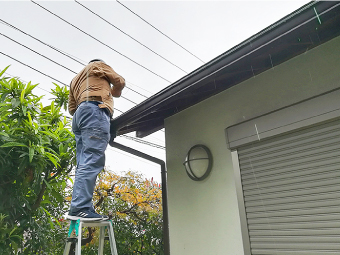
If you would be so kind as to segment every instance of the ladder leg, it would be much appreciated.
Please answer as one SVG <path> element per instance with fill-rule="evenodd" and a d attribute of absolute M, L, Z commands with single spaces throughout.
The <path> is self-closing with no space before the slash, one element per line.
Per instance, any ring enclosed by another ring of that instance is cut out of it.
<path fill-rule="evenodd" d="M 68 242 L 67 240 L 65 247 L 63 255 L 69 255 L 70 248 L 71 246 L 71 242 Z"/>
<path fill-rule="evenodd" d="M 81 255 L 81 248 L 82 232 L 82 221 L 79 222 L 78 231 L 78 235 L 77 240 L 78 238 L 76 245 L 76 250 L 75 254 L 77 255 Z"/>
<path fill-rule="evenodd" d="M 99 240 L 98 255 L 103 255 L 104 244 L 105 232 L 105 226 L 101 226 L 100 229 Z"/>
<path fill-rule="evenodd" d="M 111 220 L 109 226 L 108 231 L 110 243 L 111 253 L 113 255 L 118 255 L 114 234 L 112 221 Z"/>

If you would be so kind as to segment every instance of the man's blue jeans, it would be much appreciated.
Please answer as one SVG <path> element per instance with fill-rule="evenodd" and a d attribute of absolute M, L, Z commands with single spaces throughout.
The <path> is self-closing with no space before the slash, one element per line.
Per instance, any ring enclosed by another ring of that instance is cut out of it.
<path fill-rule="evenodd" d="M 70 212 L 75 212 L 84 209 L 93 209 L 92 199 L 97 176 L 104 167 L 105 163 L 105 152 L 110 136 L 109 132 L 110 128 L 110 119 L 107 109 L 99 108 L 97 102 L 82 102 L 78 107 L 73 117 L 72 125 L 72 129 L 75 135 L 76 143 L 76 149 L 77 165 L 73 190 Z"/>

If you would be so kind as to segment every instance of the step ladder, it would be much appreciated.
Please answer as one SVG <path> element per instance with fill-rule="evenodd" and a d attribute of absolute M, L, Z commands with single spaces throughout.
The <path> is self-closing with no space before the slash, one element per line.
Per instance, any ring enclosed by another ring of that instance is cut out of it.
<path fill-rule="evenodd" d="M 83 221 L 79 219 L 77 220 L 72 220 L 70 226 L 67 240 L 63 255 L 69 255 L 70 248 L 72 243 L 75 243 L 75 255 L 81 255 L 82 228 L 85 227 L 99 227 L 100 229 L 99 240 L 98 255 L 103 255 L 104 244 L 105 236 L 105 230 L 107 229 L 109 242 L 110 240 L 111 255 L 118 255 L 117 251 L 116 246 L 113 229 L 113 225 L 111 220 L 101 221 Z"/>

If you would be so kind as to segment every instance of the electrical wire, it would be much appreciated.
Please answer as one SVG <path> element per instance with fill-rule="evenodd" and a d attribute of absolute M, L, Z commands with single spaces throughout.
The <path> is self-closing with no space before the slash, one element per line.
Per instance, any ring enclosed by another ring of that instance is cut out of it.
<path fill-rule="evenodd" d="M 64 85 L 67 86 L 66 84 L 46 74 L 26 64 L 6 54 L 2 52 L 0 52 L 0 54 L 2 54 L 13 60 L 14 60 L 25 66 L 30 68 L 31 69 L 32 69 L 37 72 L 38 72 L 43 75 L 55 81 L 59 82 L 59 83 Z"/>
<path fill-rule="evenodd" d="M 139 161 L 147 164 L 153 166 L 153 164 L 149 163 L 151 162 L 140 158 L 137 156 L 130 156 L 133 154 L 126 154 L 121 152 L 121 151 L 113 149 L 114 148 L 108 147 L 109 148 L 107 149 L 112 151 L 128 157 Z"/>
<path fill-rule="evenodd" d="M 18 44 L 21 46 L 26 47 L 24 48 L 28 49 L 37 54 L 40 56 L 45 57 L 43 58 L 47 59 L 52 62 L 62 67 L 75 74 L 77 74 L 78 73 L 74 71 L 55 61 L 36 51 L 26 46 L 11 38 L 1 33 L 0 34 L 1 35 Z M 136 105 L 137 105 L 137 103 L 131 100 L 130 99 L 123 96 L 120 97 L 123 98 L 128 101 Z M 66 86 L 70 87 L 69 85 Z"/>
<path fill-rule="evenodd" d="M 0 34 L 1 35 L 14 42 L 27 49 L 28 49 L 33 52 L 39 55 L 60 66 L 75 74 L 77 74 L 76 72 L 61 64 L 53 60 L 30 48 L 15 40 L 9 37 L 8 36 L 1 33 Z"/>
<path fill-rule="evenodd" d="M 36 88 L 40 89 L 50 94 L 51 94 L 51 92 L 45 89 L 38 86 Z M 17 78 L 19 77 L 10 74 L 6 72 L 4 73 L 6 74 L 13 78 Z M 22 81 L 26 83 L 26 84 L 29 82 L 19 79 Z"/>
<path fill-rule="evenodd" d="M 120 1 L 116 0 L 117 2 L 132 13 L 146 23 L 156 30 L 164 36 L 180 47 L 191 55 L 195 57 L 195 58 L 199 60 L 203 63 L 205 63 L 204 61 L 195 55 L 178 43 L 168 36 L 158 29 L 153 25 L 151 24 L 139 15 L 137 14 L 129 8 L 122 3 Z"/>
<path fill-rule="evenodd" d="M 9 23 L 1 19 L 0 18 L 0 22 L 7 26 L 24 34 L 52 49 L 65 56 L 71 59 L 84 66 L 86 66 L 85 61 L 78 59 L 77 61 L 76 57 L 75 57 L 70 54 L 60 50 L 60 49 L 57 48 L 44 42 L 33 36 L 23 31 Z M 145 98 L 147 98 L 149 97 L 127 86 L 126 87 L 126 88 Z M 152 93 L 142 88 L 137 85 L 133 84 L 132 83 L 127 81 L 127 83 L 140 88 L 152 94 Z M 83 61 L 83 63 L 81 62 L 79 61 Z"/>
<path fill-rule="evenodd" d="M 24 63 L 6 54 L 2 52 L 0 52 L 0 54 L 2 54 L 13 60 L 14 60 L 25 66 L 30 68 L 31 69 L 32 69 L 37 72 L 38 72 L 43 75 L 55 81 L 56 81 L 65 86 L 69 86 L 68 87 L 70 86 L 52 77 L 51 76 L 44 73 Z M 116 110 L 120 112 L 121 113 L 122 113 L 124 112 L 116 108 L 113 108 Z"/>
<path fill-rule="evenodd" d="M 137 141 L 147 145 L 161 149 L 165 149 L 165 147 L 157 144 L 151 143 L 152 142 L 142 140 L 137 138 L 125 135 L 119 135 L 126 138 L 130 140 Z"/>
<path fill-rule="evenodd" d="M 170 61 L 150 48 L 136 39 L 119 28 L 104 18 L 87 7 L 76 0 L 74 0 L 75 2 L 90 12 L 110 25 L 118 30 L 125 35 L 139 44 L 164 60 L 177 68 L 187 74 L 189 73 L 183 69 Z"/>
<path fill-rule="evenodd" d="M 43 44 L 64 55 L 68 57 L 82 65 L 86 65 L 85 64 L 76 59 L 69 54 L 67 54 L 63 52 L 55 47 L 46 43 L 31 35 L 23 31 L 7 22 L 1 19 L 0 20 L 3 24 L 8 26 L 9 27 L 18 31 L 19 31 L 27 36 L 28 36 Z"/>
<path fill-rule="evenodd" d="M 139 66 L 153 74 L 166 81 L 169 83 L 171 83 L 171 81 L 170 81 L 158 74 L 154 72 L 148 68 L 137 62 L 125 55 L 108 45 L 91 35 L 78 27 L 67 21 L 51 11 L 39 4 L 32 0 L 30 1 L 46 11 L 63 21 L 68 24 L 85 34 L 98 42 L 103 45 L 120 55 L 134 63 Z"/>
<path fill-rule="evenodd" d="M 137 142 L 157 148 L 161 149 L 165 149 L 165 147 L 154 143 L 142 140 L 141 139 L 125 135 L 122 135 L 123 137 L 133 141 Z M 70 86 L 40 71 L 18 60 L 2 52 L 0 52 L 0 54 L 2 54 L 13 60 L 14 60 L 25 66 L 30 68 L 49 78 L 54 80 L 66 86 Z M 116 108 L 113 108 L 116 110 L 122 113 L 124 112 Z M 46 90 L 45 91 L 49 93 L 51 93 Z M 71 118 L 67 116 L 66 116 L 64 117 Z M 41 88 L 43 91 L 44 89 Z M 12 77 L 14 77 L 13 75 Z M 37 87 L 39 88 L 41 87 Z"/>

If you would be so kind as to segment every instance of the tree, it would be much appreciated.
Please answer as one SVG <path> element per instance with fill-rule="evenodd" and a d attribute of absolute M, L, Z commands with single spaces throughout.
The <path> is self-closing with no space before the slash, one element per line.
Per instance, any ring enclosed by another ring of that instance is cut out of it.
<path fill-rule="evenodd" d="M 30 83 L 24 84 L 17 78 L 2 77 L 8 66 L 0 74 L 0 203 L 0 234 L 2 238 L 0 242 L 0 254 L 13 254 L 20 248 L 22 254 L 36 254 L 48 249 L 50 243 L 54 237 L 47 237 L 43 235 L 57 226 L 62 229 L 58 219 L 65 210 L 64 196 L 67 195 L 65 189 L 68 178 L 68 174 L 73 168 L 75 161 L 75 144 L 74 137 L 69 128 L 69 120 L 62 116 L 61 108 L 66 91 L 57 86 L 53 92 L 59 101 L 59 105 L 52 101 L 50 105 L 44 107 L 41 102 L 42 97 L 38 97 L 31 92 L 38 84 L 33 85 Z"/>
<path fill-rule="evenodd" d="M 146 255 L 157 254 L 164 254 L 163 249 L 163 241 L 162 224 L 163 220 L 162 209 L 162 200 L 161 185 L 155 182 L 145 179 L 139 174 L 130 171 L 124 176 L 120 176 L 108 171 L 104 171 L 99 175 L 94 194 L 95 207 L 98 212 L 105 215 L 110 215 L 113 223 L 118 252 L 121 254 L 142 254 Z M 96 254 L 94 247 L 98 245 L 98 233 L 91 231 L 92 237 L 83 254 L 92 255 Z M 109 247 L 107 244 L 105 252 L 109 253 Z"/>
<path fill-rule="evenodd" d="M 71 187 L 67 187 L 72 179 L 69 177 L 76 163 L 75 156 L 75 140 L 70 128 L 70 120 L 62 115 L 61 109 L 67 107 L 68 89 L 56 84 L 52 92 L 55 98 L 48 106 L 42 106 L 41 99 L 32 93 L 36 85 L 29 83 L 25 84 L 17 78 L 2 77 L 8 66 L 0 74 L 0 228 L 0 254 L 39 254 L 58 255 L 63 253 L 69 225 L 63 218 L 69 206 Z M 105 171 L 99 176 L 95 190 L 94 200 L 98 212 L 104 214 L 111 214 L 119 254 L 158 254 L 163 254 L 162 225 L 162 211 L 161 188 L 159 184 L 145 179 L 140 175 L 130 172 L 124 177 Z M 81 253 L 85 255 L 97 254 L 98 230 L 88 229 L 88 237 L 82 241 L 86 244 Z M 108 244 L 107 249 L 106 253 L 110 253 Z"/>

